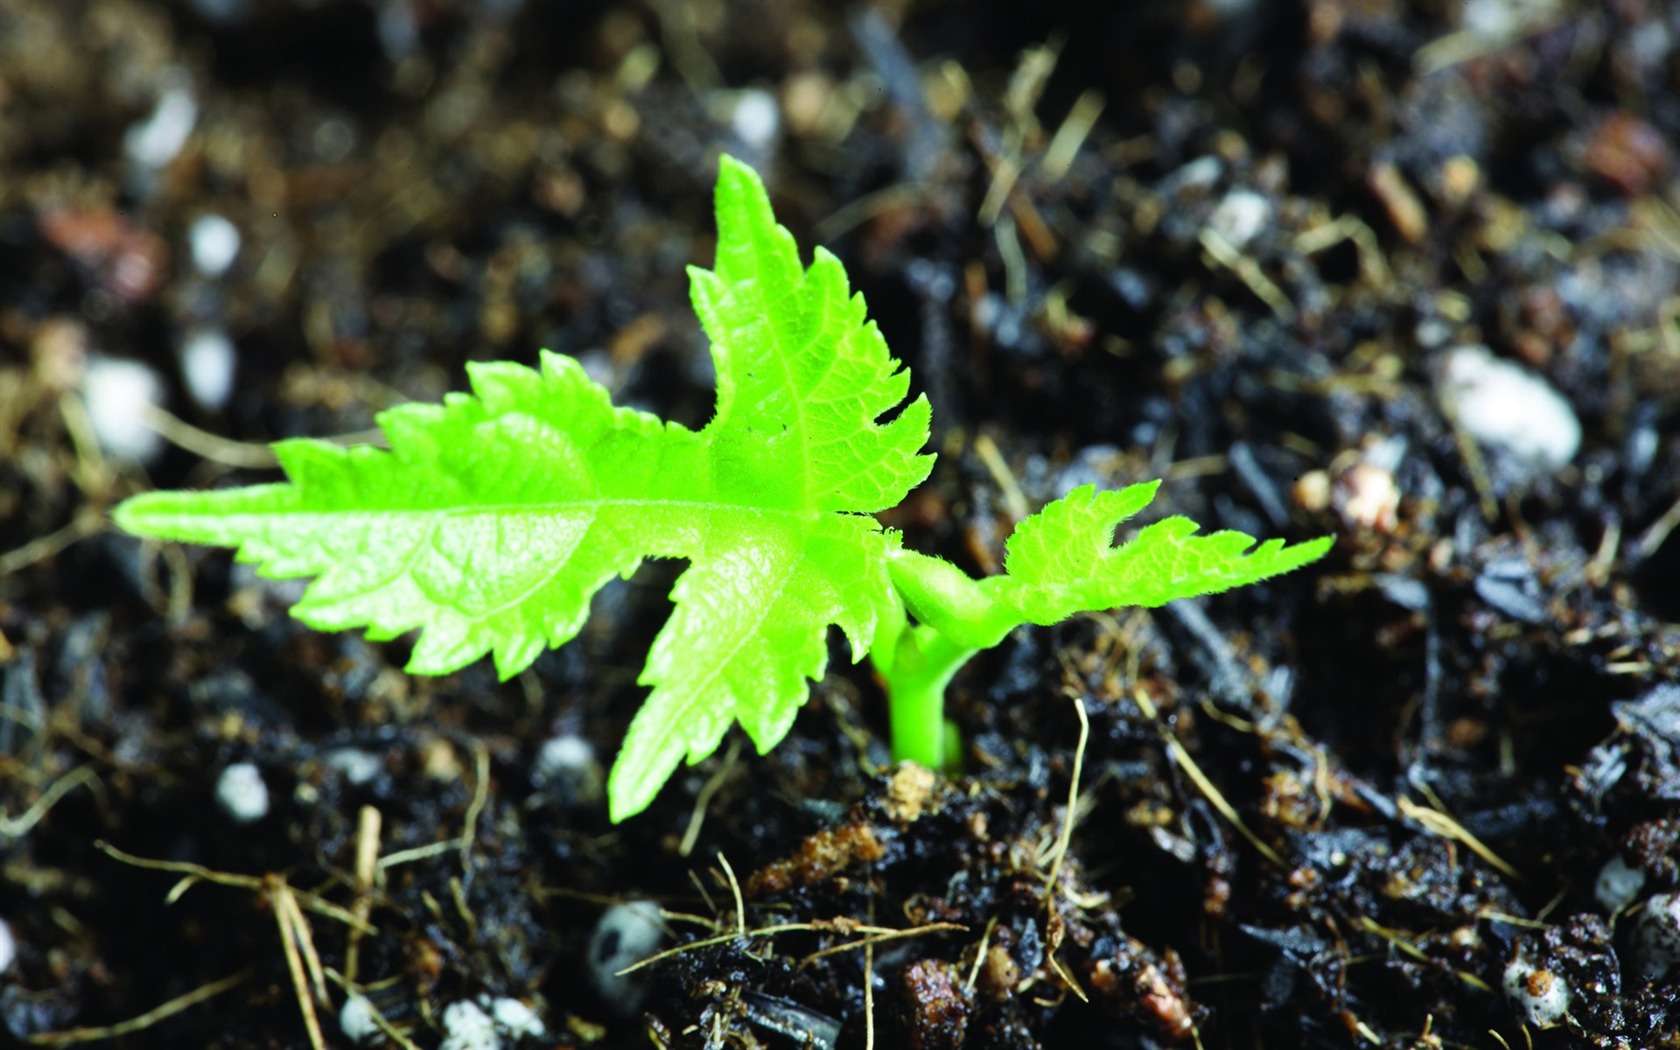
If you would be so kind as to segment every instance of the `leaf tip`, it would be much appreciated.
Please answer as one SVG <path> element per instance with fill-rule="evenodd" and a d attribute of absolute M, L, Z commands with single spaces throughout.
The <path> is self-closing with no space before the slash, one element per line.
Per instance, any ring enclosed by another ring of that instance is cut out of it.
<path fill-rule="evenodd" d="M 144 530 L 145 502 L 150 493 L 133 496 L 124 500 L 110 510 L 111 520 L 119 529 L 131 534 L 142 534 Z"/>
<path fill-rule="evenodd" d="M 646 769 L 634 769 L 621 758 L 613 766 L 608 778 L 607 789 L 608 815 L 611 823 L 617 824 L 644 811 L 650 804 L 668 777 L 649 776 Z"/>
<path fill-rule="evenodd" d="M 736 183 L 743 181 L 762 187 L 762 183 L 756 172 L 751 166 L 730 154 L 722 153 L 718 160 L 718 181 Z"/>
<path fill-rule="evenodd" d="M 1298 566 L 1303 566 L 1318 560 L 1326 555 L 1334 545 L 1335 537 L 1326 535 L 1295 544 L 1290 549 L 1297 552 Z"/>
<path fill-rule="evenodd" d="M 715 197 L 720 210 L 726 202 L 748 203 L 753 212 L 773 222 L 767 190 L 758 172 L 747 164 L 728 154 L 722 154 L 719 158 Z M 722 228 L 723 220 L 721 214 L 719 220 Z"/>

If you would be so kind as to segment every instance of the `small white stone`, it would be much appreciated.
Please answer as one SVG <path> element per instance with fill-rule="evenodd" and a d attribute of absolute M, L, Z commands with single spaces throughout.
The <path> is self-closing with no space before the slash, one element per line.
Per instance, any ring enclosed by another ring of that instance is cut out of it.
<path fill-rule="evenodd" d="M 1223 172 L 1223 164 L 1217 156 L 1205 155 L 1180 166 L 1162 180 L 1159 188 L 1164 193 L 1170 195 L 1186 189 L 1200 189 L 1212 186 L 1220 177 Z"/>
<path fill-rule="evenodd" d="M 194 127 L 198 114 L 198 104 L 189 87 L 181 82 L 162 91 L 151 115 L 142 123 L 131 126 L 125 135 L 124 146 L 129 158 L 142 168 L 154 170 L 164 167 L 178 154 Z M 176 79 L 184 81 L 184 75 L 177 74 Z"/>
<path fill-rule="evenodd" d="M 602 915 L 593 932 L 586 952 L 592 980 L 604 998 L 613 1008 L 626 1015 L 634 1013 L 639 1004 L 642 991 L 633 974 L 621 975 L 617 972 L 638 963 L 655 953 L 664 937 L 660 908 L 654 901 L 634 900 L 609 907 Z"/>
<path fill-rule="evenodd" d="M 380 1034 L 380 1030 L 374 1019 L 372 1003 L 365 997 L 360 995 L 351 995 L 340 1009 L 338 1017 L 341 1030 L 350 1041 L 358 1044 L 368 1042 Z"/>
<path fill-rule="evenodd" d="M 1464 0 L 1460 10 L 1460 23 L 1465 30 L 1491 38 L 1502 39 L 1511 33 L 1517 20 L 1508 0 Z"/>
<path fill-rule="evenodd" d="M 1571 461 L 1579 448 L 1582 434 L 1580 423 L 1570 404 L 1545 380 L 1514 362 L 1495 357 L 1484 345 L 1464 345 L 1448 350 L 1436 363 L 1436 387 L 1443 409 L 1480 444 L 1504 453 L 1540 472 L 1557 470 Z"/>
<path fill-rule="evenodd" d="M 1608 912 L 1615 913 L 1625 908 L 1638 896 L 1646 880 L 1646 874 L 1641 870 L 1630 866 L 1621 854 L 1616 854 L 1605 863 L 1595 881 L 1595 896 L 1599 904 Z"/>
<path fill-rule="evenodd" d="M 459 1001 L 449 1005 L 442 1011 L 442 1024 L 447 1036 L 440 1045 L 439 1050 L 500 1050 L 502 1044 L 491 1017 L 476 1003 L 469 1001 Z"/>
<path fill-rule="evenodd" d="M 1237 189 L 1227 193 L 1209 217 L 1208 227 L 1230 246 L 1237 249 L 1243 248 L 1264 229 L 1272 214 L 1271 204 L 1264 196 L 1251 190 Z"/>
<path fill-rule="evenodd" d="M 249 762 L 239 762 L 227 766 L 219 776 L 215 790 L 217 801 L 231 819 L 242 824 L 258 821 L 268 814 L 270 802 L 268 788 L 257 766 Z"/>
<path fill-rule="evenodd" d="M 189 229 L 188 238 L 194 264 L 201 273 L 212 278 L 222 276 L 237 256 L 241 245 L 241 233 L 232 222 L 217 214 L 208 213 L 195 220 Z"/>
<path fill-rule="evenodd" d="M 82 393 L 95 438 L 106 453 L 114 457 L 138 461 L 148 461 L 162 449 L 162 439 L 148 423 L 149 414 L 163 401 L 162 382 L 152 369 L 137 361 L 95 355 L 88 363 L 82 377 Z"/>
<path fill-rule="evenodd" d="M 342 747 L 328 752 L 323 759 L 327 768 L 342 775 L 349 784 L 363 786 L 373 781 L 383 769 L 383 762 L 379 756 L 360 748 Z"/>
<path fill-rule="evenodd" d="M 499 1029 L 514 1039 L 525 1037 L 540 1039 L 546 1035 L 546 1027 L 536 1011 L 523 1001 L 509 997 L 500 997 L 489 1000 L 481 1000 L 488 1006 L 490 1014 Z"/>
<path fill-rule="evenodd" d="M 780 130 L 780 109 L 776 98 L 767 90 L 751 88 L 739 92 L 731 116 L 731 128 L 743 144 L 754 150 L 761 150 L 772 144 Z"/>
<path fill-rule="evenodd" d="M 0 920 L 0 974 L 7 972 L 15 962 L 17 953 L 17 947 L 15 937 L 9 924 L 3 920 Z"/>
<path fill-rule="evenodd" d="M 179 358 L 185 383 L 191 396 L 200 406 L 210 410 L 218 410 L 225 404 L 232 389 L 236 363 L 236 353 L 230 338 L 220 328 L 207 328 L 190 331 L 179 348 Z"/>
<path fill-rule="evenodd" d="M 539 784 L 551 788 L 562 801 L 581 804 L 588 804 L 598 801 L 604 791 L 604 774 L 592 743 L 574 733 L 563 733 L 547 739 L 539 750 L 533 765 L 534 778 Z"/>
<path fill-rule="evenodd" d="M 1493 41 L 1505 41 L 1545 24 L 1562 13 L 1556 0 L 1531 0 L 1515 3 L 1510 0 L 1465 0 L 1460 15 L 1460 24 L 1465 30 Z"/>
<path fill-rule="evenodd" d="M 1654 981 L 1664 977 L 1680 958 L 1680 893 L 1660 893 L 1648 898 L 1635 930 L 1630 952 L 1633 972 L 1642 980 Z"/>
<path fill-rule="evenodd" d="M 597 764 L 594 748 L 589 741 L 575 734 L 562 734 L 548 739 L 540 749 L 533 770 L 544 780 L 568 776 L 580 770 Z"/>
<path fill-rule="evenodd" d="M 1538 969 L 1520 954 L 1504 970 L 1503 981 L 1506 994 L 1528 1024 L 1543 1029 L 1554 1027 L 1561 1023 L 1567 1015 L 1571 999 L 1571 993 L 1567 982 L 1559 975 L 1551 971 Z"/>

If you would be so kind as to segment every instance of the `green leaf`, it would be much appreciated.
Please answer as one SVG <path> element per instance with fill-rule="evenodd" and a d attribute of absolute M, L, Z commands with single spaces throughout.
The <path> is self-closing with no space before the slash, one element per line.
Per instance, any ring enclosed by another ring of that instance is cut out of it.
<path fill-rule="evenodd" d="M 1144 527 L 1127 543 L 1114 546 L 1114 529 L 1150 503 L 1160 483 L 1156 481 L 1100 492 L 1092 486 L 1080 487 L 1019 524 L 1006 545 L 1006 575 L 981 580 L 979 585 L 997 602 L 1010 608 L 1025 622 L 1052 624 L 1080 612 L 1127 606 L 1155 607 L 1176 599 L 1224 591 L 1296 569 L 1323 556 L 1333 541 L 1326 537 L 1287 546 L 1281 539 L 1259 543 L 1245 532 L 1223 531 L 1202 535 L 1196 522 L 1174 516 Z"/>
<path fill-rule="evenodd" d="M 865 515 L 898 502 L 929 472 L 927 401 L 904 402 L 910 377 L 890 355 L 835 258 L 820 250 L 810 269 L 801 266 L 791 236 L 775 223 L 763 186 L 749 168 L 724 157 L 717 189 L 719 236 L 717 270 L 691 270 L 694 303 L 712 343 L 718 378 L 718 413 L 699 433 L 619 406 L 569 358 L 544 351 L 539 371 L 507 363 L 468 366 L 472 392 L 380 414 L 390 451 L 291 440 L 275 447 L 290 482 L 228 491 L 143 494 L 116 508 L 116 522 L 133 533 L 230 546 L 270 577 L 315 576 L 293 613 L 318 629 L 364 628 L 373 639 L 420 631 L 408 670 L 444 674 L 489 653 L 504 680 L 581 629 L 593 594 L 614 575 L 630 575 L 644 557 L 676 557 L 691 562 L 672 590 L 675 611 L 656 639 L 640 681 L 652 687 L 608 780 L 611 815 L 617 821 L 644 809 L 683 758 L 692 763 L 713 752 L 732 721 L 741 723 L 762 753 L 781 739 L 826 663 L 826 629 L 838 624 L 860 658 L 882 617 L 903 616 L 885 567 L 897 540 Z"/>
<path fill-rule="evenodd" d="M 761 184 L 749 168 L 727 159 L 720 172 L 716 200 L 719 239 L 715 272 L 690 267 L 692 302 L 712 343 L 718 386 L 717 414 L 705 432 L 711 440 L 720 485 L 755 502 L 823 510 L 875 512 L 894 506 L 931 470 L 933 456 L 918 454 L 929 434 L 930 406 L 919 396 L 890 422 L 876 422 L 904 402 L 911 376 L 892 357 L 875 324 L 866 320 L 863 297 L 851 294 L 840 261 L 819 247 L 809 270 L 801 269 L 793 237 L 775 222 Z"/>

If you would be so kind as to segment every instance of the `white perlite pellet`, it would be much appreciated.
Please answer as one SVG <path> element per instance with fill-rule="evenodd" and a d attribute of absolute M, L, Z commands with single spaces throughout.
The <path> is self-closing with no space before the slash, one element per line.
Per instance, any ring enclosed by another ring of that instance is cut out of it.
<path fill-rule="evenodd" d="M 239 762 L 227 766 L 218 778 L 215 790 L 216 798 L 223 811 L 234 821 L 241 824 L 252 823 L 261 819 L 268 813 L 270 804 L 269 791 L 258 767 L 248 762 Z"/>
<path fill-rule="evenodd" d="M 106 454 L 117 458 L 145 462 L 162 450 L 162 438 L 149 424 L 149 415 L 163 400 L 163 386 L 157 374 L 142 362 L 94 355 L 88 362 L 81 379 L 83 399 L 95 439 Z"/>
<path fill-rule="evenodd" d="M 1242 249 L 1264 229 L 1272 214 L 1271 204 L 1264 196 L 1251 190 L 1238 189 L 1228 192 L 1209 217 L 1207 226 L 1233 248 Z"/>
<path fill-rule="evenodd" d="M 500 1050 L 501 1042 L 492 1019 L 477 1003 L 470 1001 L 459 1001 L 449 1005 L 442 1011 L 442 1024 L 447 1036 L 440 1045 L 439 1050 Z"/>
<path fill-rule="evenodd" d="M 1559 974 L 1533 966 L 1525 957 L 1520 954 L 1505 968 L 1503 984 L 1507 996 L 1528 1024 L 1544 1029 L 1557 1026 L 1566 1018 L 1572 996 L 1568 984 Z"/>
<path fill-rule="evenodd" d="M 1464 345 L 1447 350 L 1435 363 L 1436 391 L 1444 411 L 1480 445 L 1504 454 L 1537 472 L 1557 470 L 1570 462 L 1578 451 L 1582 435 L 1581 425 L 1570 403 L 1545 380 L 1517 363 L 1496 357 L 1484 345 Z"/>
<path fill-rule="evenodd" d="M 7 972 L 15 962 L 17 954 L 17 945 L 10 924 L 0 919 L 0 974 Z"/>
<path fill-rule="evenodd" d="M 619 971 L 644 960 L 656 951 L 664 936 L 660 908 L 654 901 L 635 900 L 610 906 L 598 921 L 589 943 L 587 957 L 593 983 L 611 1006 L 623 1014 L 633 1014 L 639 1005 L 642 989 L 631 975 L 620 975 Z"/>
<path fill-rule="evenodd" d="M 359 995 L 351 995 L 340 1009 L 338 1017 L 340 1027 L 345 1037 L 353 1043 L 359 1044 L 371 1041 L 381 1031 L 374 1019 L 372 1005 L 366 997 Z"/>
<path fill-rule="evenodd" d="M 233 344 L 225 332 L 217 327 L 190 330 L 181 342 L 178 352 L 183 378 L 189 393 L 201 407 L 214 411 L 223 408 L 232 390 L 236 364 L 236 352 Z"/>
<path fill-rule="evenodd" d="M 189 247 L 195 267 L 205 276 L 215 278 L 225 273 L 238 254 L 241 244 L 241 233 L 232 222 L 219 214 L 207 213 L 194 221 L 188 231 Z"/>
<path fill-rule="evenodd" d="M 535 1039 L 543 1038 L 546 1034 L 546 1027 L 534 1009 L 519 999 L 508 997 L 480 1000 L 488 1006 L 491 1017 L 498 1028 L 513 1038 L 529 1037 Z"/>
<path fill-rule="evenodd" d="M 1657 893 L 1648 899 L 1635 929 L 1630 950 L 1632 970 L 1641 980 L 1654 981 L 1664 977 L 1680 958 L 1680 893 Z"/>
<path fill-rule="evenodd" d="M 1626 908 L 1638 895 L 1644 885 L 1646 878 L 1644 871 L 1630 866 L 1622 855 L 1618 854 L 1608 860 L 1598 874 L 1594 884 L 1595 898 L 1606 911 L 1614 913 Z"/>

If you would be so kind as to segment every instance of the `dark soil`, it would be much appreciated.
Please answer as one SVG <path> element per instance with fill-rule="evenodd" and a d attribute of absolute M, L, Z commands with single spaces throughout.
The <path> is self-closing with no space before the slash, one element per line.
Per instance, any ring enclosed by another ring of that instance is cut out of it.
<path fill-rule="evenodd" d="M 1680 193 L 1680 6 L 1654 0 L 1255 0 L 824 3 L 820 0 L 3 0 L 0 15 L 0 934 L 0 1039 L 154 1047 L 298 1047 L 349 1044 L 339 1012 L 354 989 L 419 1047 L 437 1047 L 463 1002 L 521 999 L 544 1023 L 525 1047 L 1680 1046 L 1680 537 Z M 138 490 L 273 480 L 265 444 L 286 436 L 366 435 L 379 408 L 460 388 L 466 361 L 574 353 L 623 400 L 696 425 L 711 411 L 710 362 L 687 302 L 684 265 L 711 262 L 710 192 L 720 151 L 754 162 L 800 244 L 834 249 L 934 408 L 939 467 L 888 523 L 974 572 L 995 571 L 1013 521 L 1076 485 L 1167 478 L 1157 510 L 1262 536 L 1339 538 L 1311 570 L 1217 598 L 1021 631 L 960 674 L 951 701 L 969 771 L 949 780 L 888 764 L 882 693 L 841 647 L 785 744 L 761 758 L 741 741 L 674 779 L 647 813 L 614 827 L 599 782 L 639 698 L 635 675 L 667 608 L 668 565 L 602 592 L 586 634 L 507 684 L 483 664 L 438 680 L 404 676 L 407 645 L 312 633 L 285 615 L 298 587 L 262 580 L 221 551 L 141 543 L 108 527 L 108 508 Z M 615 981 L 592 973 L 641 956 L 602 914 L 632 900 L 658 903 L 667 957 Z M 270 795 L 266 816 L 239 824 L 217 798 L 225 769 L 253 763 Z"/>

